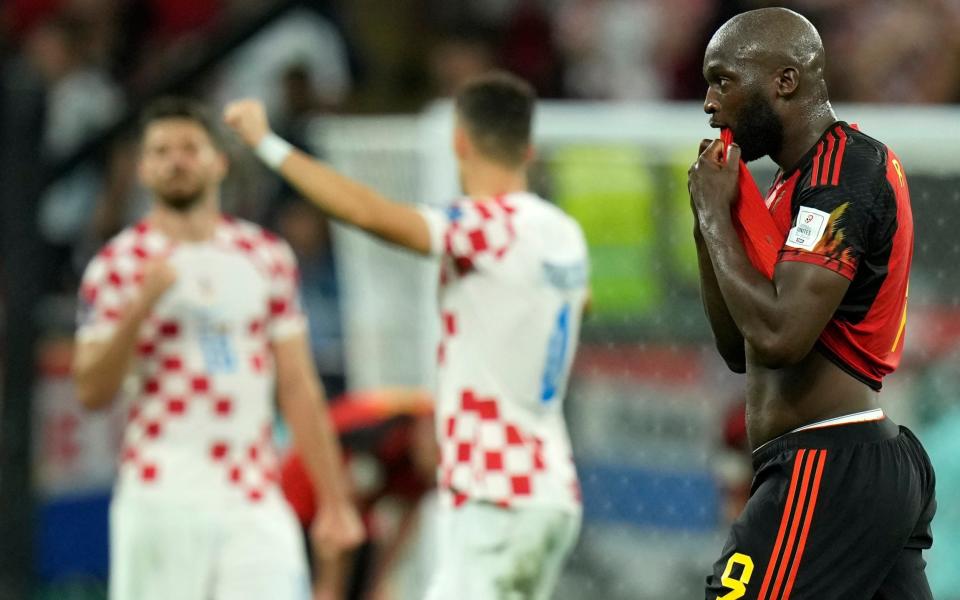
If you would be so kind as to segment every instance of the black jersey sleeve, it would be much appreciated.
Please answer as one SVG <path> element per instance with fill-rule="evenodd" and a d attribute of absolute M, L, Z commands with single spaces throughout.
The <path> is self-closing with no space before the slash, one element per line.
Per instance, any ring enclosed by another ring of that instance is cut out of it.
<path fill-rule="evenodd" d="M 816 184 L 806 182 L 794 197 L 791 226 L 778 260 L 807 262 L 829 268 L 852 280 L 862 259 L 887 238 L 896 215 L 895 200 L 886 179 L 885 157 L 872 146 L 857 148 L 851 143 L 835 184 Z"/>

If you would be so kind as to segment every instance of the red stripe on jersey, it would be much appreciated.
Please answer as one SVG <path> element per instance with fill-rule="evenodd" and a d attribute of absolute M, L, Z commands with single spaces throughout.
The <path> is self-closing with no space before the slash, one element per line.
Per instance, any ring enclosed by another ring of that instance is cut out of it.
<path fill-rule="evenodd" d="M 843 157 L 846 145 L 847 137 L 842 127 L 838 126 L 835 131 L 839 137 L 839 144 L 833 168 L 833 174 L 831 184 L 835 186 L 839 184 L 839 177 L 842 166 Z"/>
<path fill-rule="evenodd" d="M 789 488 L 786 497 L 786 503 L 774 547 L 768 562 L 766 571 L 760 591 L 757 597 L 760 600 L 765 600 L 767 591 L 773 574 L 776 569 L 779 555 L 783 542 L 786 529 L 794 502 L 794 498 L 806 449 L 800 449 L 797 454 L 794 460 L 794 467 Z"/>
<path fill-rule="evenodd" d="M 836 140 L 836 136 L 831 132 L 827 134 L 827 140 L 828 144 L 823 166 L 820 175 L 820 185 L 827 185 L 830 169 L 833 164 Z"/>
<path fill-rule="evenodd" d="M 813 518 L 820 487 L 823 471 L 826 460 L 827 450 L 820 450 L 817 454 L 817 463 L 812 490 L 808 507 L 806 513 L 799 543 L 797 549 L 797 553 L 788 577 L 784 590 L 782 600 L 788 600 L 792 591 L 799 566 L 804 552 L 809 531 Z"/>
<path fill-rule="evenodd" d="M 818 143 L 817 152 L 813 160 L 813 166 L 811 179 L 810 186 L 813 187 L 817 185 L 818 174 L 820 167 L 820 163 L 824 148 L 824 143 L 822 141 Z"/>

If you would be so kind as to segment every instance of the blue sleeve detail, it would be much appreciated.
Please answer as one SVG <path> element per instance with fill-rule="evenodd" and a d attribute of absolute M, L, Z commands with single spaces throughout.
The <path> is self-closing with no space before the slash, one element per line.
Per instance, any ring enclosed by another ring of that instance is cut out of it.
<path fill-rule="evenodd" d="M 566 373 L 566 361 L 569 347 L 571 303 L 567 302 L 563 306 L 560 311 L 548 343 L 547 358 L 542 380 L 541 403 L 546 404 L 555 400 L 563 384 Z"/>
<path fill-rule="evenodd" d="M 450 221 L 456 221 L 462 218 L 463 214 L 463 209 L 459 206 L 453 205 L 447 208 L 447 216 Z"/>

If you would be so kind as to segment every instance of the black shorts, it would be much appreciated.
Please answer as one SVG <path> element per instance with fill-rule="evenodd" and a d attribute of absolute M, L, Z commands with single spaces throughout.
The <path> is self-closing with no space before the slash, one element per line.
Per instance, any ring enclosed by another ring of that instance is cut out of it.
<path fill-rule="evenodd" d="M 934 470 L 918 439 L 907 429 L 885 420 L 836 426 L 787 434 L 761 447 L 753 454 L 755 474 L 749 501 L 735 523 L 711 576 L 707 578 L 706 600 L 932 600 L 921 551 L 932 546 L 931 521 L 936 510 Z"/>

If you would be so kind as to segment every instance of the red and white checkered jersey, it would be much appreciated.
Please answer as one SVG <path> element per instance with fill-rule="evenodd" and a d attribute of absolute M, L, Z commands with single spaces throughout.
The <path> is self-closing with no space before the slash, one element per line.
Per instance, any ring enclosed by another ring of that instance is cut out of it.
<path fill-rule="evenodd" d="M 442 255 L 440 298 L 443 337 L 438 350 L 437 420 L 441 451 L 440 486 L 446 500 L 457 506 L 467 501 L 491 502 L 506 507 L 551 507 L 576 512 L 580 511 L 579 489 L 562 407 L 570 366 L 576 349 L 583 306 L 587 298 L 588 252 L 580 225 L 561 210 L 531 193 L 516 193 L 491 199 L 458 201 L 445 211 L 422 208 L 430 229 L 433 253 Z"/>
<path fill-rule="evenodd" d="M 164 255 L 177 273 L 177 280 L 161 298 L 141 328 L 136 353 L 122 391 L 127 416 L 117 486 L 118 498 L 146 496 L 167 500 L 257 503 L 281 498 L 277 484 L 278 463 L 271 438 L 275 376 L 270 342 L 305 332 L 306 322 L 299 305 L 297 263 L 288 245 L 252 223 L 224 218 L 218 223 L 212 240 L 193 243 L 175 243 L 144 221 L 124 231 L 107 244 L 88 266 L 81 283 L 78 340 L 83 342 L 109 339 L 130 302 L 139 295 L 146 262 Z"/>

